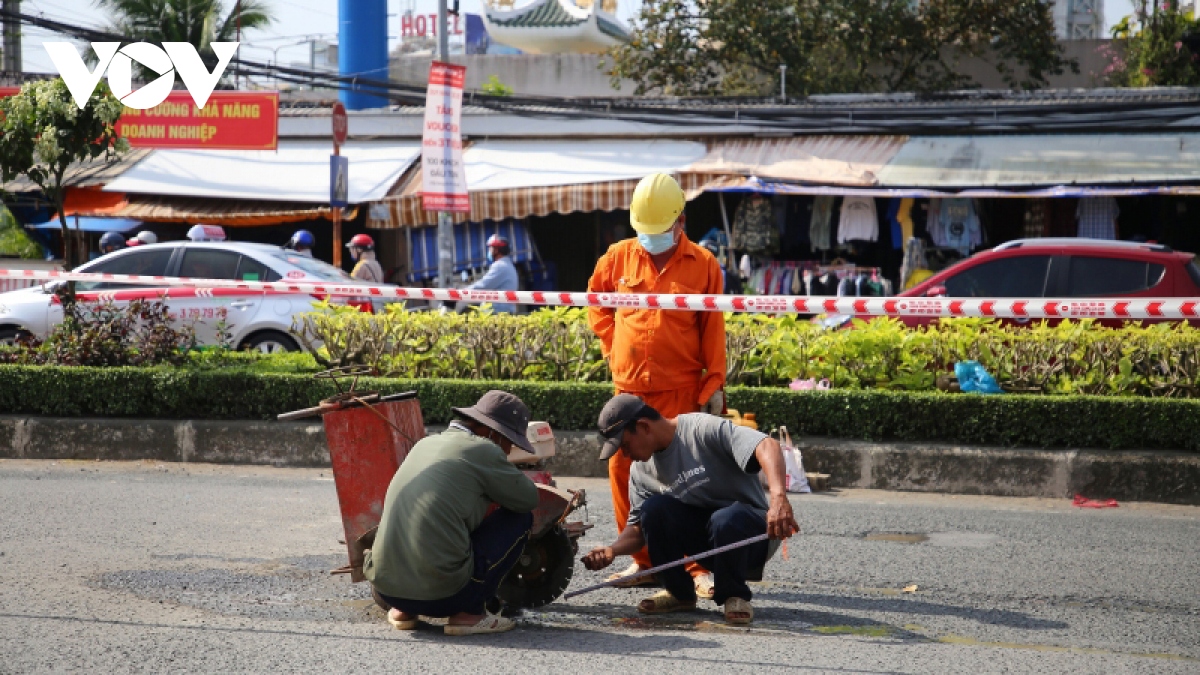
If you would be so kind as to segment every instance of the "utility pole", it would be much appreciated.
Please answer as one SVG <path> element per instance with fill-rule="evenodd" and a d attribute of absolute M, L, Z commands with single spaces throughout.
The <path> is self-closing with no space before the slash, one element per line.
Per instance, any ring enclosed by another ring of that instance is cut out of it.
<path fill-rule="evenodd" d="M 20 0 L 3 0 L 2 7 L 9 15 L 5 17 L 3 32 L 3 72 L 12 75 L 18 75 L 23 71 L 20 23 L 18 19 L 10 15 L 20 12 Z"/>
<path fill-rule="evenodd" d="M 439 211 L 437 216 L 438 272 L 437 279 L 439 288 L 450 288 L 454 267 L 454 236 L 453 221 L 449 212 Z M 448 0 L 438 0 L 438 23 L 437 27 L 438 47 L 438 59 L 443 62 L 448 62 L 449 53 L 448 26 Z"/>

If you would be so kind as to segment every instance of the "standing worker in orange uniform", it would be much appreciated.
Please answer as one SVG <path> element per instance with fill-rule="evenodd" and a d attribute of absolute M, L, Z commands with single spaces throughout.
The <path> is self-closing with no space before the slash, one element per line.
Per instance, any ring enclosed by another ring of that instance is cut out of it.
<path fill-rule="evenodd" d="M 602 350 L 612 372 L 616 393 L 633 393 L 668 418 L 697 411 L 718 415 L 725 412 L 726 336 L 722 312 L 589 308 L 589 324 L 602 343 Z M 673 177 L 659 173 L 642 178 L 631 197 L 630 222 L 638 237 L 616 243 L 599 259 L 588 285 L 589 292 L 688 294 L 722 294 L 723 286 L 722 268 L 710 252 L 690 241 L 685 234 L 685 194 Z M 630 512 L 629 483 L 631 459 L 619 452 L 607 460 L 617 528 L 623 532 Z M 695 563 L 690 568 L 699 597 L 712 598 L 713 576 Z M 609 579 L 632 575 L 651 566 L 645 548 L 633 556 L 634 564 Z"/>

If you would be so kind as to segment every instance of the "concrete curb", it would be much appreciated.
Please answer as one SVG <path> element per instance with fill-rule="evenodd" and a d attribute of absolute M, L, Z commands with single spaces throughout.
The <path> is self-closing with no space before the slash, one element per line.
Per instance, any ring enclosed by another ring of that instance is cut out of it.
<path fill-rule="evenodd" d="M 1200 454 L 1160 451 L 1042 450 L 903 443 L 871 443 L 812 437 L 795 438 L 803 455 L 806 470 L 831 474 L 831 486 L 984 495 L 1069 498 L 1075 494 L 1124 500 L 1200 504 Z M 0 458 L 106 460 L 148 460 L 309 467 L 330 466 L 323 426 L 318 420 L 287 423 L 257 421 L 143 420 L 108 418 L 56 418 L 0 416 Z M 606 477 L 606 463 L 597 460 L 601 440 L 595 432 L 556 431 L 558 455 L 548 462 L 548 469 L 559 476 Z M 429 427 L 429 433 L 439 433 L 444 427 Z"/>

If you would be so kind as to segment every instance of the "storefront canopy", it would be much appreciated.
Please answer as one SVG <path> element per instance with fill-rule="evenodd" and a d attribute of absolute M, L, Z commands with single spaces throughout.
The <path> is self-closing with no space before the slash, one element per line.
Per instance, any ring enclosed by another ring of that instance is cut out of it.
<path fill-rule="evenodd" d="M 923 188 L 937 190 L 981 189 L 994 188 L 1006 190 L 1021 189 L 1123 188 L 1146 189 L 1166 185 L 1200 181 L 1200 134 L 1170 134 L 1007 135 L 1001 136 L 927 137 L 912 138 L 879 170 L 874 188 Z"/>
<path fill-rule="evenodd" d="M 874 185 L 881 170 L 906 145 L 907 136 L 860 136 L 805 136 L 764 139 L 724 139 L 713 142 L 704 157 L 687 168 L 688 172 L 733 175 L 783 181 L 865 187 Z"/>
<path fill-rule="evenodd" d="M 677 174 L 703 157 L 706 152 L 705 144 L 691 141 L 485 141 L 476 143 L 464 150 L 464 164 L 471 201 L 471 214 L 454 214 L 457 222 L 495 220 L 562 213 L 608 211 L 627 208 L 634 188 L 643 176 L 656 172 Z M 424 211 L 421 201 L 422 182 L 419 169 L 414 168 L 394 193 L 372 207 L 368 227 L 384 229 L 421 226 L 436 223 L 436 213 Z M 679 175 L 689 199 L 700 193 L 711 175 Z"/>
<path fill-rule="evenodd" d="M 284 202 L 268 200 L 220 199 L 201 197 L 180 197 L 145 195 L 128 195 L 128 199 L 122 208 L 111 215 L 148 222 L 172 222 L 201 223 L 231 227 L 244 227 L 273 225 L 332 218 L 332 212 L 327 204 L 317 204 L 302 202 Z M 352 221 L 357 215 L 357 206 L 344 209 L 345 218 Z"/>
<path fill-rule="evenodd" d="M 195 197 L 313 203 L 329 203 L 329 157 L 332 153 L 331 143 L 322 141 L 280 141 L 278 151 L 190 150 L 158 150 L 105 186 L 105 191 L 158 196 Z M 394 143 L 352 142 L 342 146 L 341 154 L 349 158 L 349 203 L 361 203 L 380 200 L 419 156 L 420 146 L 417 142 Z"/>
<path fill-rule="evenodd" d="M 83 217 L 67 216 L 67 227 L 73 230 L 77 228 L 81 231 L 88 232 L 107 232 L 112 231 L 124 233 L 135 229 L 142 224 L 140 220 L 121 218 Z M 60 231 L 61 227 L 60 221 L 57 217 L 49 221 L 28 225 L 28 229 Z"/>

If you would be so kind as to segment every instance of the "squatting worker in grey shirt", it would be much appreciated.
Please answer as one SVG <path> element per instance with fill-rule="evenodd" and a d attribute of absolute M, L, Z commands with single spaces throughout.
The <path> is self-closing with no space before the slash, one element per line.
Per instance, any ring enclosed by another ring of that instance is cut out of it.
<path fill-rule="evenodd" d="M 746 624 L 754 618 L 748 580 L 761 580 L 763 567 L 782 541 L 799 531 L 786 491 L 784 458 L 779 444 L 769 436 L 708 414 L 694 413 L 666 419 L 633 394 L 620 394 L 609 401 L 600 414 L 599 425 L 606 442 L 601 454 L 602 461 L 621 451 L 632 460 L 629 489 L 631 509 L 627 527 L 610 546 L 596 548 L 582 559 L 588 569 L 597 570 L 610 566 L 618 555 L 629 555 L 646 546 L 654 567 L 765 533 L 771 538 L 706 559 L 705 564 L 714 573 L 714 603 L 723 605 L 727 623 Z M 665 589 L 638 604 L 639 612 L 650 614 L 695 610 L 697 600 L 694 585 L 688 572 L 681 565 L 657 574 Z M 769 500 L 758 478 L 760 470 L 766 476 L 770 493 Z"/>

